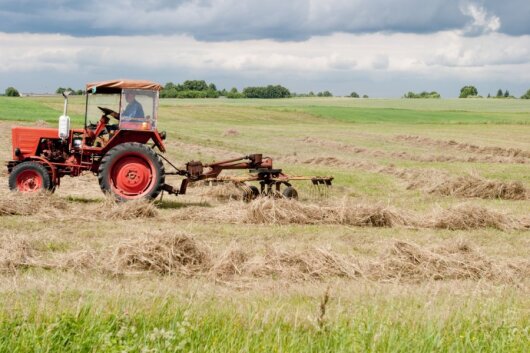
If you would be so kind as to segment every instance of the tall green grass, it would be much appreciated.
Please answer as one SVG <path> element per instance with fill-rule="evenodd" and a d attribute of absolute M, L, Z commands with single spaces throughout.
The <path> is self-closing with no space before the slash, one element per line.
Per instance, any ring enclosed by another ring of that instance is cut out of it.
<path fill-rule="evenodd" d="M 1 312 L 0 317 L 0 352 L 224 352 L 446 352 L 525 352 L 529 342 L 529 320 L 512 314 L 512 308 L 498 303 L 468 303 L 459 310 L 432 315 L 418 302 L 412 301 L 407 304 L 392 302 L 361 306 L 320 325 L 314 319 L 301 316 L 288 318 L 284 315 L 269 315 L 263 310 L 249 308 L 246 314 L 238 314 L 238 309 L 231 305 L 208 307 L 196 311 L 185 306 L 170 302 L 155 302 L 153 307 L 129 312 L 123 308 L 108 312 L 84 303 L 73 310 L 56 309 L 45 313 L 33 307 L 24 314 Z M 401 315 L 396 315 L 396 310 L 401 311 Z"/>

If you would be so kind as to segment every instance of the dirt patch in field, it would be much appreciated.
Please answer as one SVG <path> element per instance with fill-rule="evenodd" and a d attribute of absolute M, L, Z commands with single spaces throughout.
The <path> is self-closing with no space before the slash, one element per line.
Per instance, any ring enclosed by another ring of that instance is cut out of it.
<path fill-rule="evenodd" d="M 435 146 L 454 149 L 467 152 L 479 154 L 487 154 L 500 157 L 521 158 L 521 160 L 530 158 L 530 152 L 515 148 L 506 148 L 494 146 L 479 146 L 471 144 L 459 142 L 452 140 L 438 140 L 426 137 L 410 135 L 398 135 L 393 139 L 397 141 L 402 141 L 419 146 Z M 528 162 L 526 161 L 521 163 Z"/>

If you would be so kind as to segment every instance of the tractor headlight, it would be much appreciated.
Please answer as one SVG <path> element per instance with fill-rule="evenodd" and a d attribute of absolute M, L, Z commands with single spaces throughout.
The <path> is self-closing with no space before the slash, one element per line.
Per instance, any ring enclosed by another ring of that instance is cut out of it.
<path fill-rule="evenodd" d="M 82 138 L 75 138 L 72 140 L 72 144 L 73 148 L 81 148 L 82 146 Z"/>
<path fill-rule="evenodd" d="M 161 131 L 160 133 L 159 131 L 160 138 L 163 140 L 165 140 L 167 135 L 166 132 L 167 131 Z"/>

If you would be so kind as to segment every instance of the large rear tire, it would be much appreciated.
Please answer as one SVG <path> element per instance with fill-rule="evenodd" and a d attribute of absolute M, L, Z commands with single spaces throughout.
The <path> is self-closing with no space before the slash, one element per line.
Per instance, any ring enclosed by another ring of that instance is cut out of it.
<path fill-rule="evenodd" d="M 99 168 L 99 182 L 101 190 L 105 193 L 112 195 L 119 201 L 126 201 L 138 199 L 154 199 L 161 193 L 165 180 L 165 170 L 162 162 L 155 152 L 146 146 L 139 143 L 134 142 L 132 143 L 123 143 L 111 149 L 102 159 Z"/>
<path fill-rule="evenodd" d="M 29 193 L 47 191 L 53 192 L 54 186 L 48 171 L 42 164 L 34 161 L 26 161 L 15 166 L 12 170 L 9 176 L 9 188 L 14 191 Z"/>

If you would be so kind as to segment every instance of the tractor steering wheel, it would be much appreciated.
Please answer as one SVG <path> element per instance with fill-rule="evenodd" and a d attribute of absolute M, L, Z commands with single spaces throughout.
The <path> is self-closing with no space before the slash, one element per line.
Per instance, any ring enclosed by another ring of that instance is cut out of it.
<path fill-rule="evenodd" d="M 119 113 L 116 112 L 111 109 L 103 107 L 98 106 L 98 107 L 104 114 L 106 116 L 110 115 L 118 120 L 119 120 Z"/>

